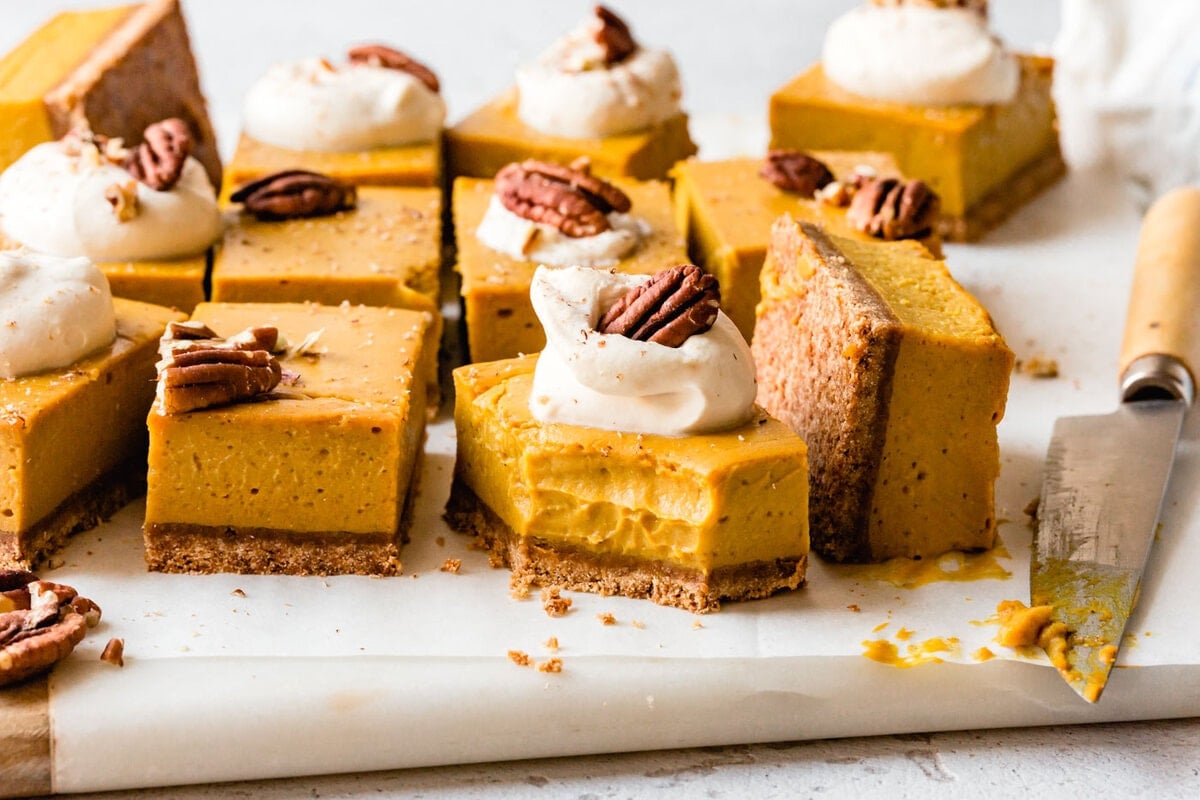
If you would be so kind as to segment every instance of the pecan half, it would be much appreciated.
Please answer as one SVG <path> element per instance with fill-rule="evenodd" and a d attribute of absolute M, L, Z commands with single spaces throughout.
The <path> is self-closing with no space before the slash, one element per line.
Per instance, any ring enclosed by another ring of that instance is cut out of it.
<path fill-rule="evenodd" d="M 531 160 L 509 164 L 498 172 L 495 179 L 495 193 L 506 209 L 526 219 L 555 227 L 568 236 L 575 238 L 597 235 L 611 228 L 606 214 L 614 211 L 623 213 L 630 210 L 631 202 L 627 195 L 612 184 L 591 175 L 586 165 L 568 166 Z"/>
<path fill-rule="evenodd" d="M 339 211 L 353 209 L 356 205 L 356 187 L 324 174 L 302 170 L 286 170 L 269 175 L 240 187 L 229 197 L 233 202 L 243 204 L 245 210 L 261 220 L 274 221 L 331 215 Z"/>
<path fill-rule="evenodd" d="M 759 174 L 778 188 L 810 198 L 815 196 L 818 191 L 834 180 L 834 175 L 823 162 L 799 150 L 789 149 L 776 149 L 768 152 Z"/>
<path fill-rule="evenodd" d="M 43 672 L 68 655 L 91 627 L 99 621 L 99 607 L 89 600 L 79 597 L 73 588 L 37 579 L 32 573 L 0 569 L 0 587 L 13 608 L 0 614 L 0 686 L 19 681 Z"/>
<path fill-rule="evenodd" d="M 916 179 L 903 182 L 894 178 L 867 180 L 853 196 L 847 211 L 847 220 L 860 231 L 885 240 L 916 238 L 930 235 L 937 225 L 940 209 L 940 198 L 924 182 Z"/>
<path fill-rule="evenodd" d="M 143 142 L 128 152 L 124 167 L 138 181 L 158 191 L 167 191 L 179 181 L 186 161 L 193 149 L 193 141 L 186 123 L 179 118 L 168 118 L 147 127 L 143 134 Z"/>
<path fill-rule="evenodd" d="M 614 12 L 602 5 L 596 5 L 593 10 L 600 24 L 594 34 L 595 41 L 604 51 L 604 61 L 607 67 L 621 62 L 634 53 L 639 48 L 627 24 Z"/>
<path fill-rule="evenodd" d="M 680 347 L 690 336 L 708 331 L 716 321 L 720 305 L 720 296 L 717 280 L 694 265 L 687 264 L 674 267 L 658 272 L 648 281 L 629 291 L 604 313 L 598 326 L 599 332 L 622 335 L 635 340 L 653 342 L 671 347 Z"/>
<path fill-rule="evenodd" d="M 350 63 L 382 67 L 406 72 L 421 81 L 432 91 L 436 93 L 440 91 L 440 83 L 435 73 L 425 65 L 400 51 L 382 44 L 368 44 L 354 47 L 348 51 L 347 56 Z"/>
<path fill-rule="evenodd" d="M 249 328 L 233 337 L 223 340 L 214 334 L 207 338 L 199 338 L 204 334 L 213 334 L 206 326 L 169 326 L 160 343 L 161 358 L 158 364 L 158 396 L 161 414 L 176 414 L 252 398 L 269 392 L 280 383 L 283 368 L 272 354 L 278 339 L 278 330 L 272 327 Z"/>

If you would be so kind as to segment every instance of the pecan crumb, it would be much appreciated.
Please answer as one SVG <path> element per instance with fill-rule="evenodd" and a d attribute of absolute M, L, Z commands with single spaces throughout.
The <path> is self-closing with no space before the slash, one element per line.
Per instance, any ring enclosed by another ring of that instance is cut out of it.
<path fill-rule="evenodd" d="M 235 597 L 242 598 L 246 597 L 245 591 L 240 588 L 235 588 L 230 594 Z"/>
<path fill-rule="evenodd" d="M 545 673 L 553 673 L 557 674 L 562 672 L 562 659 L 555 657 L 537 663 L 536 667 L 537 671 Z"/>
<path fill-rule="evenodd" d="M 137 181 L 131 180 L 124 183 L 113 183 L 106 187 L 104 193 L 105 200 L 110 204 L 112 211 L 119 223 L 128 222 L 139 216 L 141 210 L 137 190 Z"/>
<path fill-rule="evenodd" d="M 519 666 L 526 667 L 532 665 L 532 659 L 528 654 L 520 650 L 511 649 L 507 651 L 508 659 Z"/>
<path fill-rule="evenodd" d="M 634 340 L 654 342 L 670 347 L 679 347 L 691 336 L 708 331 L 716 321 L 720 306 L 720 293 L 716 279 L 696 266 L 688 264 L 661 271 L 628 292 L 604 313 L 597 328 L 602 333 L 623 335 Z"/>
<path fill-rule="evenodd" d="M 461 567 L 461 559 L 455 558 L 447 558 L 440 567 L 440 571 L 444 572 L 457 574 Z"/>
<path fill-rule="evenodd" d="M 560 588 L 555 586 L 541 589 L 541 601 L 546 614 L 552 617 L 560 617 L 565 615 L 572 605 L 573 601 L 569 598 L 562 597 Z"/>
<path fill-rule="evenodd" d="M 1034 521 L 1038 520 L 1038 514 L 1040 503 L 1040 497 L 1034 497 L 1024 506 L 1023 511 L 1024 514 Z"/>
<path fill-rule="evenodd" d="M 124 666 L 123 652 L 124 648 L 124 640 L 116 637 L 110 639 L 104 648 L 100 656 L 101 661 L 120 667 Z"/>
<path fill-rule="evenodd" d="M 595 616 L 603 625 L 608 626 L 616 625 L 617 621 L 614 615 L 610 612 L 605 612 L 603 613 L 599 613 Z"/>

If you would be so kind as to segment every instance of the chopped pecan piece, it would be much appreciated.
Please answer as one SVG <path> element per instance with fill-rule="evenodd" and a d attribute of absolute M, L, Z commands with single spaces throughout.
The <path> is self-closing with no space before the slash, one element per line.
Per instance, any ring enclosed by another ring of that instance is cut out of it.
<path fill-rule="evenodd" d="M 905 182 L 892 178 L 867 180 L 854 195 L 847 212 L 847 220 L 864 233 L 887 240 L 924 237 L 931 234 L 937 224 L 940 208 L 940 199 L 924 182 L 916 179 Z"/>
<path fill-rule="evenodd" d="M 690 263 L 658 272 L 648 281 L 627 292 L 602 316 L 598 329 L 602 333 L 619 334 L 635 340 L 653 342 L 671 347 L 680 347 L 690 336 L 708 331 L 716 321 L 720 305 L 719 287 L 715 278 Z"/>
<path fill-rule="evenodd" d="M 596 5 L 593 12 L 599 21 L 600 25 L 596 30 L 594 36 L 596 42 L 604 51 L 605 64 L 609 66 L 619 63 L 634 53 L 639 48 L 627 24 L 614 12 L 602 5 Z"/>
<path fill-rule="evenodd" d="M 827 185 L 834 181 L 834 175 L 823 162 L 799 150 L 789 149 L 775 149 L 768 152 L 759 174 L 780 189 L 810 198 Z"/>
<path fill-rule="evenodd" d="M 269 175 L 240 187 L 229 197 L 233 202 L 243 204 L 245 210 L 261 220 L 273 221 L 330 215 L 342 210 L 354 209 L 356 202 L 356 187 L 321 173 L 302 170 L 286 170 Z"/>
<path fill-rule="evenodd" d="M 569 166 L 531 160 L 509 164 L 496 174 L 495 191 L 502 205 L 511 212 L 531 221 L 555 227 L 567 236 L 576 238 L 595 235 L 611 229 L 606 214 L 614 211 L 624 213 L 630 210 L 631 202 L 627 195 L 612 184 L 592 175 L 585 164 Z"/>
<path fill-rule="evenodd" d="M 354 47 L 348 51 L 348 60 L 353 64 L 363 64 L 382 67 L 406 72 L 419 80 L 435 93 L 439 92 L 440 84 L 436 74 L 425 65 L 396 49 L 380 44 L 368 44 Z"/>
<path fill-rule="evenodd" d="M 128 152 L 124 168 L 138 181 L 158 191 L 167 191 L 179 182 L 186 160 L 193 150 L 193 141 L 186 123 L 177 118 L 168 118 L 147 127 L 143 134 L 143 142 Z"/>
<path fill-rule="evenodd" d="M 0 590 L 12 608 L 0 614 L 0 686 L 16 682 L 43 672 L 71 653 L 74 647 L 99 620 L 99 607 L 90 601 L 79 597 L 73 588 L 37 579 L 32 573 L 12 570 L 0 570 Z"/>
<path fill-rule="evenodd" d="M 140 204 L 137 192 L 137 182 L 131 180 L 123 184 L 114 183 L 105 188 L 104 196 L 110 205 L 113 213 L 119 223 L 127 222 L 136 218 L 140 213 Z"/>
<path fill-rule="evenodd" d="M 161 359 L 158 364 L 158 394 L 161 414 L 176 414 L 252 398 L 269 392 L 279 384 L 283 369 L 272 353 L 277 343 L 278 331 L 272 327 L 250 328 L 229 339 L 221 339 L 214 334 L 208 338 L 197 338 L 213 332 L 205 326 L 172 325 L 168 327 L 160 345 Z"/>
<path fill-rule="evenodd" d="M 124 648 L 124 640 L 119 638 L 113 637 L 107 643 L 100 656 L 100 660 L 114 665 L 120 667 L 124 667 L 124 660 L 123 656 Z"/>

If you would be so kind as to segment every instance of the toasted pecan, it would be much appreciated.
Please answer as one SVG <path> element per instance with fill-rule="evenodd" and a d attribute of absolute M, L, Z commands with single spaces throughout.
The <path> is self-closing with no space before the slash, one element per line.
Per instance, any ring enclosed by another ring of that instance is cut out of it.
<path fill-rule="evenodd" d="M 351 48 L 346 55 L 351 64 L 365 64 L 403 71 L 418 79 L 436 94 L 440 89 L 440 84 L 436 75 L 430 68 L 401 51 L 382 44 L 366 44 Z"/>
<path fill-rule="evenodd" d="M 720 303 L 719 287 L 715 278 L 693 264 L 673 267 L 656 273 L 650 280 L 631 289 L 603 314 L 597 329 L 603 333 L 623 335 L 632 339 L 677 347 L 683 344 L 689 337 L 709 330 L 717 319 Z"/>
<path fill-rule="evenodd" d="M 261 220 L 274 221 L 330 215 L 339 211 L 352 209 L 356 206 L 357 194 L 355 187 L 325 174 L 304 170 L 285 170 L 266 176 L 240 187 L 230 197 L 232 202 L 243 204 L 245 210 Z"/>

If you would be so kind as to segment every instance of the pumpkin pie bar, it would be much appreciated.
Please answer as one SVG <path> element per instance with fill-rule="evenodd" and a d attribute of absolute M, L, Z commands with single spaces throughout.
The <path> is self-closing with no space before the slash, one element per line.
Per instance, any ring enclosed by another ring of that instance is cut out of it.
<path fill-rule="evenodd" d="M 147 565 L 157 571 L 313 574 L 396 574 L 400 569 L 399 550 L 407 535 L 425 427 L 425 334 L 430 316 L 418 311 L 350 305 L 205 303 L 198 306 L 187 326 L 173 326 L 163 344 L 158 395 L 147 419 L 150 433 L 149 469 L 144 533 Z"/>
<path fill-rule="evenodd" d="M 92 528 L 141 492 L 145 481 L 145 414 L 153 399 L 153 375 L 159 338 L 169 322 L 183 316 L 165 308 L 109 296 L 101 274 L 85 259 L 57 259 L 27 252 L 0 252 L 0 273 L 4 278 L 0 299 L 0 316 L 7 322 L 0 334 L 0 568 L 32 569 L 76 532 Z M 51 347 L 54 342 L 83 344 L 77 357 Z M 56 336 L 64 325 L 73 328 L 73 337 Z"/>
<path fill-rule="evenodd" d="M 996 427 L 1003 416 L 1014 358 L 983 307 L 952 278 L 945 266 L 914 241 L 872 243 L 832 236 L 813 224 L 783 217 L 776 223 L 762 276 L 762 294 L 753 343 L 761 406 L 796 430 L 808 443 L 811 472 L 811 528 L 813 549 L 831 560 L 861 562 L 900 557 L 931 557 L 947 551 L 990 548 L 995 534 L 994 484 L 1000 469 Z"/>
<path fill-rule="evenodd" d="M 144 132 L 142 145 L 127 149 L 121 141 L 80 127 L 58 141 L 35 145 L 0 174 L 0 245 L 26 248 L 61 257 L 87 256 L 103 271 L 114 295 L 189 311 L 204 298 L 210 246 L 219 238 L 222 224 L 215 191 L 201 163 L 192 155 L 194 144 L 186 124 L 176 117 L 154 123 Z"/>
<path fill-rule="evenodd" d="M 688 118 L 680 109 L 681 90 L 677 68 L 667 51 L 643 47 L 634 40 L 627 25 L 609 10 L 597 5 L 593 16 L 554 43 L 533 63 L 519 68 L 514 86 L 446 130 L 447 169 L 452 177 L 490 178 L 510 162 L 529 159 L 568 164 L 580 157 L 588 157 L 596 174 L 611 177 L 630 177 L 643 180 L 666 178 L 672 165 L 697 151 L 688 133 Z"/>
<path fill-rule="evenodd" d="M 143 131 L 154 122 L 171 117 L 183 119 L 195 143 L 195 156 L 203 165 L 213 186 L 220 186 L 221 165 L 185 23 L 177 0 L 149 0 L 141 4 L 59 13 L 0 61 L 0 119 L 5 127 L 0 142 L 0 171 L 38 143 L 59 139 L 85 121 L 93 130 L 124 139 L 129 147 L 141 143 Z"/>
<path fill-rule="evenodd" d="M 226 172 L 229 190 L 271 174 L 297 168 L 319 172 L 356 185 L 441 186 L 441 141 L 446 109 L 435 72 L 399 50 L 378 43 L 351 47 L 344 63 L 336 65 L 321 57 L 276 64 L 252 86 L 244 102 L 244 128 Z"/>
<path fill-rule="evenodd" d="M 641 598 L 699 613 L 716 610 L 721 600 L 756 599 L 803 585 L 807 560 L 807 469 L 804 441 L 753 404 L 753 369 L 745 343 L 731 322 L 700 298 L 682 300 L 682 308 L 703 312 L 712 329 L 679 339 L 678 320 L 638 331 L 637 320 L 623 313 L 603 331 L 595 330 L 624 294 L 639 286 L 665 287 L 661 277 L 623 275 L 583 268 L 539 269 L 533 291 L 575 306 L 550 326 L 552 343 L 539 355 L 464 366 L 455 370 L 457 457 L 446 517 L 453 528 L 476 537 L 498 563 L 510 566 L 516 588 L 532 584 Z M 568 377 L 576 369 L 613 355 L 629 365 L 619 396 L 593 392 Z M 693 266 L 690 276 L 679 268 L 664 272 L 676 293 L 698 288 L 700 271 Z M 539 302 L 539 313 L 553 313 L 554 300 Z M 579 339 L 579 323 L 594 328 Z"/>
<path fill-rule="evenodd" d="M 811 150 L 871 150 L 891 153 L 904 175 L 925 180 L 942 199 L 942 234 L 951 241 L 974 241 L 1066 172 L 1058 141 L 1056 112 L 1051 92 L 1054 61 L 1040 56 L 1009 54 L 996 44 L 976 3 L 967 8 L 921 8 L 903 0 L 893 8 L 867 7 L 853 10 L 831 28 L 822 62 L 808 68 L 770 96 L 771 147 Z M 984 66 L 954 53 L 970 34 L 977 56 L 981 48 L 994 48 L 994 58 Z M 941 52 L 938 58 L 917 58 L 913 52 Z M 912 86 L 925 87 L 925 94 L 911 90 Z"/>
<path fill-rule="evenodd" d="M 755 308 L 760 298 L 759 275 L 768 246 L 772 222 L 785 213 L 817 223 L 833 234 L 855 238 L 882 238 L 894 232 L 870 223 L 874 214 L 847 214 L 854 197 L 866 182 L 896 178 L 896 186 L 906 183 L 891 154 L 869 152 L 772 150 L 765 159 L 743 158 L 709 162 L 692 159 L 678 163 L 672 172 L 675 220 L 686 238 L 691 259 L 716 276 L 722 288 L 722 307 L 749 341 L 753 331 Z M 934 207 L 920 224 L 900 233 L 915 237 L 935 255 L 941 255 L 941 241 Z"/>
<path fill-rule="evenodd" d="M 541 351 L 546 341 L 530 301 L 529 288 L 538 264 L 587 266 L 633 274 L 647 274 L 658 271 L 665 264 L 683 264 L 687 259 L 683 240 L 675 228 L 667 184 L 658 181 L 602 180 L 582 169 L 530 161 L 508 166 L 497 179 L 458 178 L 453 187 L 453 212 L 459 274 L 470 357 L 472 361 L 488 361 Z M 540 216 L 546 204 L 567 196 L 594 219 L 593 225 L 603 230 L 586 229 L 587 235 L 571 236 L 560 229 L 560 224 L 577 234 L 586 232 L 562 219 Z M 545 193 L 540 204 L 515 200 L 527 184 Z M 601 196 L 580 187 L 584 184 L 611 196 L 624 211 L 619 211 Z"/>
<path fill-rule="evenodd" d="M 231 196 L 239 205 L 226 211 L 224 235 L 213 256 L 212 301 L 232 303 L 314 302 L 329 305 L 348 303 L 428 311 L 432 320 L 426 332 L 425 352 L 437 353 L 441 330 L 439 269 L 441 248 L 441 192 L 435 188 L 375 186 L 355 187 L 319 173 L 293 170 L 268 176 L 245 186 Z M 428 388 L 437 394 L 436 360 L 431 360 L 434 374 L 425 376 Z M 333 193 L 327 205 L 315 202 Z M 436 411 L 436 397 L 431 397 L 431 410 Z M 304 197 L 315 201 L 305 206 Z"/>

